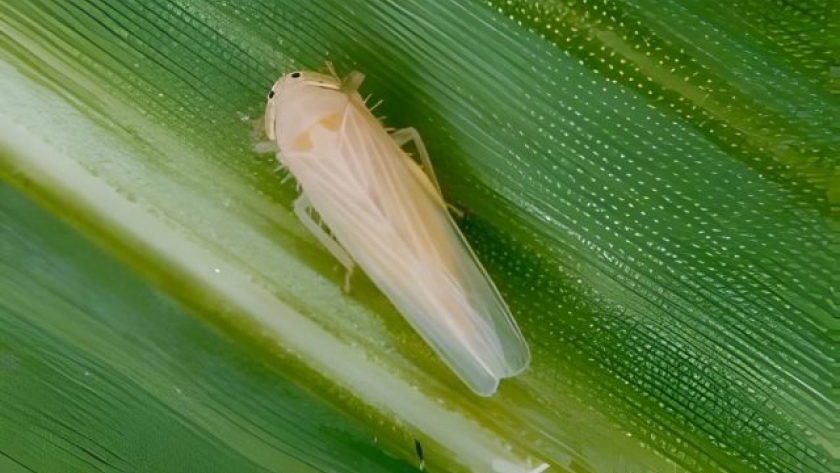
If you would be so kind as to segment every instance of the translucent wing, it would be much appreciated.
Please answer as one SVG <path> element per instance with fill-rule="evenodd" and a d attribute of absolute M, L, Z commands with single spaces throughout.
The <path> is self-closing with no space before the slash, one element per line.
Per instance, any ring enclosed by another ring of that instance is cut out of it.
<path fill-rule="evenodd" d="M 313 144 L 306 157 L 301 155 L 287 163 L 315 208 L 341 244 L 435 351 L 476 393 L 487 396 L 495 393 L 499 379 L 517 374 L 526 368 L 530 359 L 529 350 L 509 310 L 449 214 L 433 185 L 415 162 L 402 151 L 367 109 L 355 93 L 342 113 L 338 129 L 328 124 L 312 127 L 308 141 Z"/>

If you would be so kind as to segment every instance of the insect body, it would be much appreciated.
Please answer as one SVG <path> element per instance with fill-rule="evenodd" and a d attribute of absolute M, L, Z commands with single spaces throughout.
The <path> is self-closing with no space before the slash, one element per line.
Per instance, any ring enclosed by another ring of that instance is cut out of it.
<path fill-rule="evenodd" d="M 297 179 L 303 194 L 293 203 L 296 214 L 321 243 L 347 268 L 346 288 L 355 263 L 361 267 L 448 366 L 477 394 L 487 396 L 494 394 L 500 379 L 518 374 L 526 368 L 530 360 L 529 349 L 508 308 L 447 211 L 422 141 L 412 127 L 389 133 L 366 106 L 358 91 L 364 75 L 354 71 L 344 81 L 333 75 L 301 71 L 283 75 L 272 87 L 266 110 L 266 134 L 279 145 L 278 161 Z M 403 144 L 413 141 L 423 163 L 423 169 L 401 148 Z M 315 209 L 329 232 L 310 215 Z"/>

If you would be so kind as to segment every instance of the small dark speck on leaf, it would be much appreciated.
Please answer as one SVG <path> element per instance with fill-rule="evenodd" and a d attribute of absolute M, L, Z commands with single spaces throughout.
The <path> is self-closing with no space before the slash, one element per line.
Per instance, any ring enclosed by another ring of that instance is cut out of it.
<path fill-rule="evenodd" d="M 415 447 L 416 453 L 420 461 L 419 469 L 422 471 L 423 470 L 425 465 L 425 461 L 422 447 L 421 443 L 417 440 L 415 438 Z"/>

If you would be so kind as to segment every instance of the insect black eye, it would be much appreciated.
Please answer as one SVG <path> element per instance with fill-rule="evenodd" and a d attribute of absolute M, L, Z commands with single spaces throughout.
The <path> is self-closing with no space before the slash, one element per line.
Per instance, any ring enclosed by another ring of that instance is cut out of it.
<path fill-rule="evenodd" d="M 270 99 L 274 97 L 275 93 L 272 89 L 268 94 L 268 98 Z"/>
<path fill-rule="evenodd" d="M 298 78 L 302 75 L 301 74 L 300 72 L 295 72 L 291 74 L 292 79 L 293 78 Z"/>

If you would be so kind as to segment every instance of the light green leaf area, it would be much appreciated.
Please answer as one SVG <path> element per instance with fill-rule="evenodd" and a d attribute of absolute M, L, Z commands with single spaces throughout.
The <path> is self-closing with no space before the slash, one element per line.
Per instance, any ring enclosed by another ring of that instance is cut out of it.
<path fill-rule="evenodd" d="M 419 469 L 415 440 L 422 444 L 427 471 L 519 473 L 547 462 L 551 472 L 840 472 L 840 7 L 829 1 L 716 3 L 697 0 L 462 1 L 262 1 L 8 0 L 0 5 L 0 273 L 0 471 L 249 471 L 398 472 Z M 532 367 L 485 400 L 472 394 L 433 354 L 369 280 L 356 275 L 350 295 L 342 294 L 343 269 L 305 230 L 290 210 L 296 185 L 275 172 L 275 156 L 256 153 L 266 92 L 281 73 L 296 68 L 321 69 L 326 58 L 343 74 L 355 69 L 367 75 L 361 91 L 383 101 L 377 110 L 391 127 L 415 126 L 426 141 L 446 199 L 465 213 L 458 223 L 508 301 L 533 351 Z"/>
<path fill-rule="evenodd" d="M 2 284 L 0 288 L 0 400 L 0 471 L 296 471 L 300 472 L 343 471 L 415 472 L 416 466 L 388 455 L 377 444 L 377 436 L 294 384 L 280 368 L 261 360 L 257 351 L 242 340 L 234 340 L 213 330 L 71 229 L 5 185 L 0 190 Z"/>

